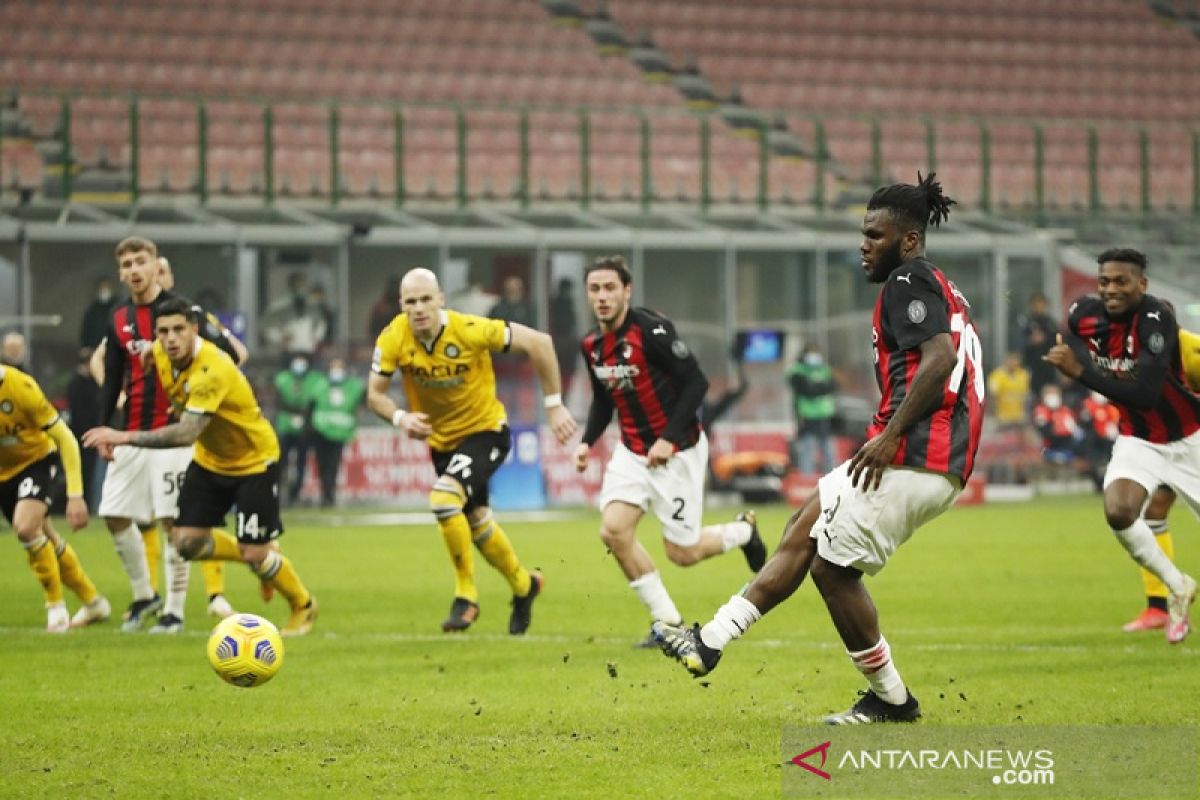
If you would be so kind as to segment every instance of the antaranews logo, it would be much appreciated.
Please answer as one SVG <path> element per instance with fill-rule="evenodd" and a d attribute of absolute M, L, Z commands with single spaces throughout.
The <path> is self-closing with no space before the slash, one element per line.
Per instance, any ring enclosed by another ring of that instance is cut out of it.
<path fill-rule="evenodd" d="M 828 751 L 831 745 L 831 741 L 826 741 L 798 755 L 791 759 L 791 763 L 804 769 L 825 780 L 831 780 L 831 774 L 806 762 L 806 759 L 818 753 L 820 754 L 820 768 L 826 764 Z"/>

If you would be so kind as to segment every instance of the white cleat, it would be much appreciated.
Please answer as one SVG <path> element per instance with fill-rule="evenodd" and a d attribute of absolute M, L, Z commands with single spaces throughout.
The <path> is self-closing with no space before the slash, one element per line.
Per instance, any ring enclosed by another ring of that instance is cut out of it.
<path fill-rule="evenodd" d="M 55 604 L 47 604 L 46 608 L 47 612 L 47 624 L 46 629 L 48 633 L 60 634 L 68 632 L 70 628 L 70 617 L 64 602 L 60 602 Z"/>
<path fill-rule="evenodd" d="M 1187 636 L 1190 630 L 1189 611 L 1197 596 L 1197 582 L 1191 576 L 1183 574 L 1184 591 L 1178 594 L 1171 593 L 1168 599 L 1168 619 L 1165 629 L 1165 633 L 1168 643 L 1175 644 L 1182 642 Z"/>
<path fill-rule="evenodd" d="M 237 613 L 223 595 L 218 594 L 213 596 L 208 605 L 207 612 L 209 615 L 220 619 L 224 619 Z"/>
<path fill-rule="evenodd" d="M 70 619 L 70 628 L 79 628 L 107 620 L 111 615 L 111 607 L 109 601 L 101 595 L 89 603 L 82 606 Z"/>

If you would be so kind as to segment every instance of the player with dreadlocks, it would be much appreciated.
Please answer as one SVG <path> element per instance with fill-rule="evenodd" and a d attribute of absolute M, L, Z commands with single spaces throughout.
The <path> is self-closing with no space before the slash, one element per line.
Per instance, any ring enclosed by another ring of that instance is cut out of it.
<path fill-rule="evenodd" d="M 689 629 L 656 622 L 652 629 L 664 653 L 677 659 L 697 678 L 715 668 L 725 646 L 794 592 L 810 572 L 855 667 L 865 676 L 870 688 L 848 711 L 825 718 L 830 725 L 912 721 L 920 716 L 919 704 L 903 683 L 880 630 L 877 611 L 861 577 L 876 574 L 917 528 L 947 510 L 960 493 L 972 469 L 981 432 L 985 394 L 980 342 L 970 319 L 968 301 L 937 267 L 925 258 L 925 229 L 946 220 L 954 201 L 944 195 L 932 173 L 914 185 L 898 184 L 878 189 L 869 202 L 862 227 L 861 264 L 867 281 L 884 285 L 875 305 L 871 334 L 877 381 L 883 396 L 862 448 L 850 459 L 820 479 L 817 490 L 789 521 L 777 550 L 749 586 L 725 604 L 707 624 Z"/>

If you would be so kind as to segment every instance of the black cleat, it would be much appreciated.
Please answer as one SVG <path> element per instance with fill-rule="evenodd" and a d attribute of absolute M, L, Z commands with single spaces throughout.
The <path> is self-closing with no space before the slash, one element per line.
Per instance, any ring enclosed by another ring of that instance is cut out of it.
<path fill-rule="evenodd" d="M 453 602 L 447 619 L 442 622 L 442 630 L 446 632 L 458 632 L 465 631 L 474 622 L 478 619 L 480 612 L 479 604 L 462 597 L 456 597 Z"/>
<path fill-rule="evenodd" d="M 756 573 L 760 571 L 764 565 L 767 557 L 767 550 L 765 544 L 759 534 L 756 522 L 756 514 L 752 509 L 740 513 L 735 517 L 735 521 L 748 523 L 751 527 L 752 531 L 750 539 L 746 544 L 741 546 L 748 565 L 752 571 Z"/>
<path fill-rule="evenodd" d="M 123 622 L 121 630 L 125 632 L 135 632 L 141 629 L 152 619 L 156 616 L 163 606 L 163 599 L 156 593 L 150 599 L 136 600 L 132 602 L 123 616 Z"/>
<path fill-rule="evenodd" d="M 710 648 L 704 644 L 700 635 L 700 626 L 696 623 L 691 629 L 682 625 L 674 626 L 659 621 L 652 624 L 651 633 L 657 645 L 665 655 L 672 657 L 681 663 L 695 679 L 708 674 L 718 665 L 723 651 Z"/>
<path fill-rule="evenodd" d="M 540 595 L 544 585 L 544 577 L 538 572 L 530 572 L 531 580 L 529 592 L 523 597 L 514 596 L 511 602 L 512 608 L 509 621 L 509 634 L 514 635 L 523 635 L 528 629 L 531 623 L 531 613 L 533 601 Z"/>
<path fill-rule="evenodd" d="M 847 711 L 825 717 L 824 722 L 830 725 L 852 725 L 901 722 L 906 723 L 916 721 L 921 715 L 919 704 L 916 698 L 909 691 L 904 704 L 896 705 L 884 701 L 871 690 L 867 690 L 853 706 Z"/>

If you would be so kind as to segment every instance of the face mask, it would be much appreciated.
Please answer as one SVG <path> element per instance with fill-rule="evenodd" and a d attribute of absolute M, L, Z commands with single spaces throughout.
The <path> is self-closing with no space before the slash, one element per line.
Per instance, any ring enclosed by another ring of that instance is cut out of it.
<path fill-rule="evenodd" d="M 1060 408 L 1062 405 L 1062 400 L 1060 395 L 1047 395 L 1044 400 L 1044 404 L 1049 408 L 1053 410 Z"/>
<path fill-rule="evenodd" d="M 103 303 L 107 303 L 111 298 L 113 294 L 111 289 L 104 288 L 99 290 L 97 294 L 97 298 L 99 302 Z"/>
<path fill-rule="evenodd" d="M 291 363 L 290 367 L 291 371 L 294 375 L 300 376 L 307 372 L 308 366 L 307 362 L 302 359 L 294 359 Z"/>
<path fill-rule="evenodd" d="M 331 369 L 328 374 L 331 381 L 336 382 L 341 382 L 346 376 L 345 370 L 341 369 Z"/>
<path fill-rule="evenodd" d="M 1098 392 L 1091 392 L 1091 399 L 1095 402 L 1101 404 L 1108 404 L 1108 398 L 1102 394 Z"/>
<path fill-rule="evenodd" d="M 805 355 L 804 362 L 806 365 L 814 367 L 819 366 L 823 363 L 823 357 L 817 353 L 812 353 Z"/>

